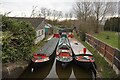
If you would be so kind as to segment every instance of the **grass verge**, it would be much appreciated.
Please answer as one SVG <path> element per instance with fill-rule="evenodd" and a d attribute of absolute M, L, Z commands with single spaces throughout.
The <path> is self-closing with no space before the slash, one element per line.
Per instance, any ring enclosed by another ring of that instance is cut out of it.
<path fill-rule="evenodd" d="M 93 36 L 101 40 L 102 41 L 103 41 L 108 44 L 116 48 L 118 48 L 118 33 L 116 32 L 105 31 L 101 32 L 98 34 L 96 34 Z M 106 38 L 109 37 L 109 39 Z"/>
<path fill-rule="evenodd" d="M 105 57 L 101 57 L 99 53 L 95 51 L 96 50 L 85 42 L 84 42 L 80 39 L 81 38 L 75 35 L 75 38 L 83 44 L 89 51 L 93 53 L 93 56 L 95 60 L 95 64 L 96 62 L 98 72 L 102 79 L 103 78 L 116 78 L 120 77 L 120 76 L 116 75 L 114 70 L 113 69 L 109 64 L 110 63 L 106 63 L 108 62 L 103 58 Z"/>

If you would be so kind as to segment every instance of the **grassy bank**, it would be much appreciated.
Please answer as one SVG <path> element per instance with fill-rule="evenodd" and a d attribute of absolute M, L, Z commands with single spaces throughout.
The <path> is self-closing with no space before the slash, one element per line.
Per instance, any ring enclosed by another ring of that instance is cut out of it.
<path fill-rule="evenodd" d="M 116 48 L 118 48 L 118 33 L 116 32 L 105 31 L 103 32 L 98 33 L 100 34 L 95 34 L 94 37 L 95 37 L 110 45 Z M 109 36 L 109 39 L 107 39 L 107 36 Z"/>
<path fill-rule="evenodd" d="M 95 59 L 95 62 L 97 66 L 97 71 L 98 69 L 99 74 L 101 77 L 102 78 L 114 78 L 118 77 L 115 73 L 111 66 L 107 63 L 103 57 L 101 57 L 99 53 L 94 50 L 94 48 L 93 48 L 85 42 L 81 41 L 81 39 L 77 36 L 75 34 L 76 39 L 82 43 L 90 52 L 92 52 Z"/>
<path fill-rule="evenodd" d="M 2 42 L 2 31 L 0 31 L 0 45 Z"/>

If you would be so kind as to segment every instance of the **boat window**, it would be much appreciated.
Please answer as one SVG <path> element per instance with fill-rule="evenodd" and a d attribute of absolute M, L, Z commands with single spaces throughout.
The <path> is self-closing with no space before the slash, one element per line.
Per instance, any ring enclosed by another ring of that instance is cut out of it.
<path fill-rule="evenodd" d="M 68 50 L 70 49 L 66 46 L 63 46 L 59 49 L 64 49 Z"/>
<path fill-rule="evenodd" d="M 76 56 L 76 58 L 84 60 L 88 60 L 91 59 L 87 56 L 88 57 L 84 56 Z"/>
<path fill-rule="evenodd" d="M 43 59 L 42 57 L 38 57 L 38 60 Z"/>
<path fill-rule="evenodd" d="M 86 54 L 82 53 L 84 54 L 78 54 L 75 56 L 93 56 L 90 54 Z"/>
<path fill-rule="evenodd" d="M 75 45 L 78 45 L 78 43 L 75 43 Z"/>
<path fill-rule="evenodd" d="M 61 52 L 69 52 L 69 50 L 61 50 Z"/>
<path fill-rule="evenodd" d="M 66 56 L 66 57 L 70 57 L 70 54 L 66 52 L 61 52 L 60 55 L 61 57 Z"/>
<path fill-rule="evenodd" d="M 85 59 L 89 60 L 89 58 L 87 57 L 82 57 L 82 59 Z"/>
<path fill-rule="evenodd" d="M 34 58 L 41 59 L 47 58 L 48 57 L 44 54 L 38 54 L 34 56 Z"/>

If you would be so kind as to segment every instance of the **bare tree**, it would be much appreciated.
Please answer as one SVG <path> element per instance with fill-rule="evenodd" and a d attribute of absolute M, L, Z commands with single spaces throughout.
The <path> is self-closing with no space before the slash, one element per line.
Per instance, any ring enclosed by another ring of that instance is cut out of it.
<path fill-rule="evenodd" d="M 33 5 L 33 9 L 31 13 L 31 17 L 44 17 L 45 19 L 49 19 L 49 21 L 51 17 L 52 19 L 52 16 L 54 21 L 60 19 L 61 18 L 63 14 L 62 11 L 53 10 L 49 9 L 42 7 L 44 8 L 39 8 L 41 9 L 37 11 L 36 8 L 37 6 L 34 7 Z"/>
<path fill-rule="evenodd" d="M 45 19 L 47 15 L 47 8 L 41 8 L 41 12 L 42 16 L 44 16 Z"/>
<path fill-rule="evenodd" d="M 6 12 L 4 15 L 4 16 L 8 16 L 12 11 L 8 11 L 10 12 Z"/>
<path fill-rule="evenodd" d="M 69 16 L 69 18 L 72 19 L 73 15 L 70 11 Z"/>
<path fill-rule="evenodd" d="M 21 16 L 26 17 L 26 15 L 24 11 L 23 13 L 22 11 Z"/>
<path fill-rule="evenodd" d="M 57 14 L 57 19 L 58 21 L 61 17 L 62 19 L 63 14 L 62 11 L 58 11 Z"/>
<path fill-rule="evenodd" d="M 95 15 L 97 23 L 96 28 L 96 33 L 100 32 L 99 31 L 99 26 L 100 22 L 102 22 L 107 15 L 112 14 L 113 15 L 115 11 L 116 7 L 115 9 L 115 3 L 111 2 L 94 2 L 93 5 L 93 15 Z"/>
<path fill-rule="evenodd" d="M 81 31 L 86 32 L 88 31 L 88 28 L 90 28 L 88 21 L 89 18 L 92 14 L 92 2 L 80 2 L 80 0 L 78 0 L 73 7 L 74 14 L 75 14 L 77 19 L 79 20 L 75 22 L 76 30 L 77 32 Z"/>
<path fill-rule="evenodd" d="M 35 17 L 35 13 L 37 13 L 35 11 L 37 7 L 38 6 L 33 6 L 32 9 L 33 7 L 30 17 Z"/>
<path fill-rule="evenodd" d="M 47 9 L 46 11 L 46 15 L 50 21 L 50 18 L 52 15 L 51 9 Z"/>
<path fill-rule="evenodd" d="M 46 8 L 41 8 L 40 10 L 36 11 L 35 15 L 38 17 L 50 18 L 48 19 L 50 19 L 51 14 L 51 10 Z"/>
<path fill-rule="evenodd" d="M 38 11 L 38 15 L 36 16 L 41 17 L 42 15 L 41 11 Z"/>
<path fill-rule="evenodd" d="M 66 13 L 65 14 L 66 21 L 68 19 L 69 15 L 70 14 Z"/>
<path fill-rule="evenodd" d="M 56 20 L 60 20 L 58 19 L 62 18 L 63 14 L 62 11 L 53 10 L 52 12 L 53 20 L 55 21 Z"/>
<path fill-rule="evenodd" d="M 70 17 L 69 22 L 71 28 L 72 26 L 73 20 L 72 22 L 73 13 L 71 12 L 69 12 L 69 19 Z"/>
<path fill-rule="evenodd" d="M 87 19 L 91 14 L 91 5 L 92 7 L 91 2 L 76 2 L 75 6 L 73 8 L 78 19 L 86 21 Z"/>
<path fill-rule="evenodd" d="M 56 16 L 57 12 L 56 10 L 52 10 L 53 22 L 55 20 L 57 15 Z"/>
<path fill-rule="evenodd" d="M 96 22 L 96 24 L 94 28 L 95 28 L 95 32 L 98 33 L 100 28 L 100 24 L 104 19 L 105 21 L 106 16 L 111 15 L 109 14 L 113 15 L 115 15 L 113 14 L 117 11 L 116 8 L 117 10 L 116 3 L 112 2 L 78 2 L 80 1 L 76 2 L 73 8 L 74 12 L 76 16 L 80 21 L 81 19 L 84 24 L 83 20 L 84 21 L 87 23 L 89 22 L 87 20 L 94 17 L 96 18 L 91 20 L 97 20 L 93 22 Z"/>

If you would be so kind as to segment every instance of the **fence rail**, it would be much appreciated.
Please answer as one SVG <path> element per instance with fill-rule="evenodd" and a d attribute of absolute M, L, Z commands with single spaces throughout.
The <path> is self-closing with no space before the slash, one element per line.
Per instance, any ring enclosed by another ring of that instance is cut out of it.
<path fill-rule="evenodd" d="M 88 34 L 86 34 L 86 41 L 91 45 L 103 55 L 110 63 L 110 64 L 114 64 L 118 69 L 120 72 L 120 50 L 112 47 L 112 46 L 109 45 L 94 37 Z"/>
<path fill-rule="evenodd" d="M 114 57 L 114 63 L 116 67 L 117 65 L 117 67 L 120 71 L 120 50 L 117 50 L 116 48 L 115 53 L 116 53 Z"/>

